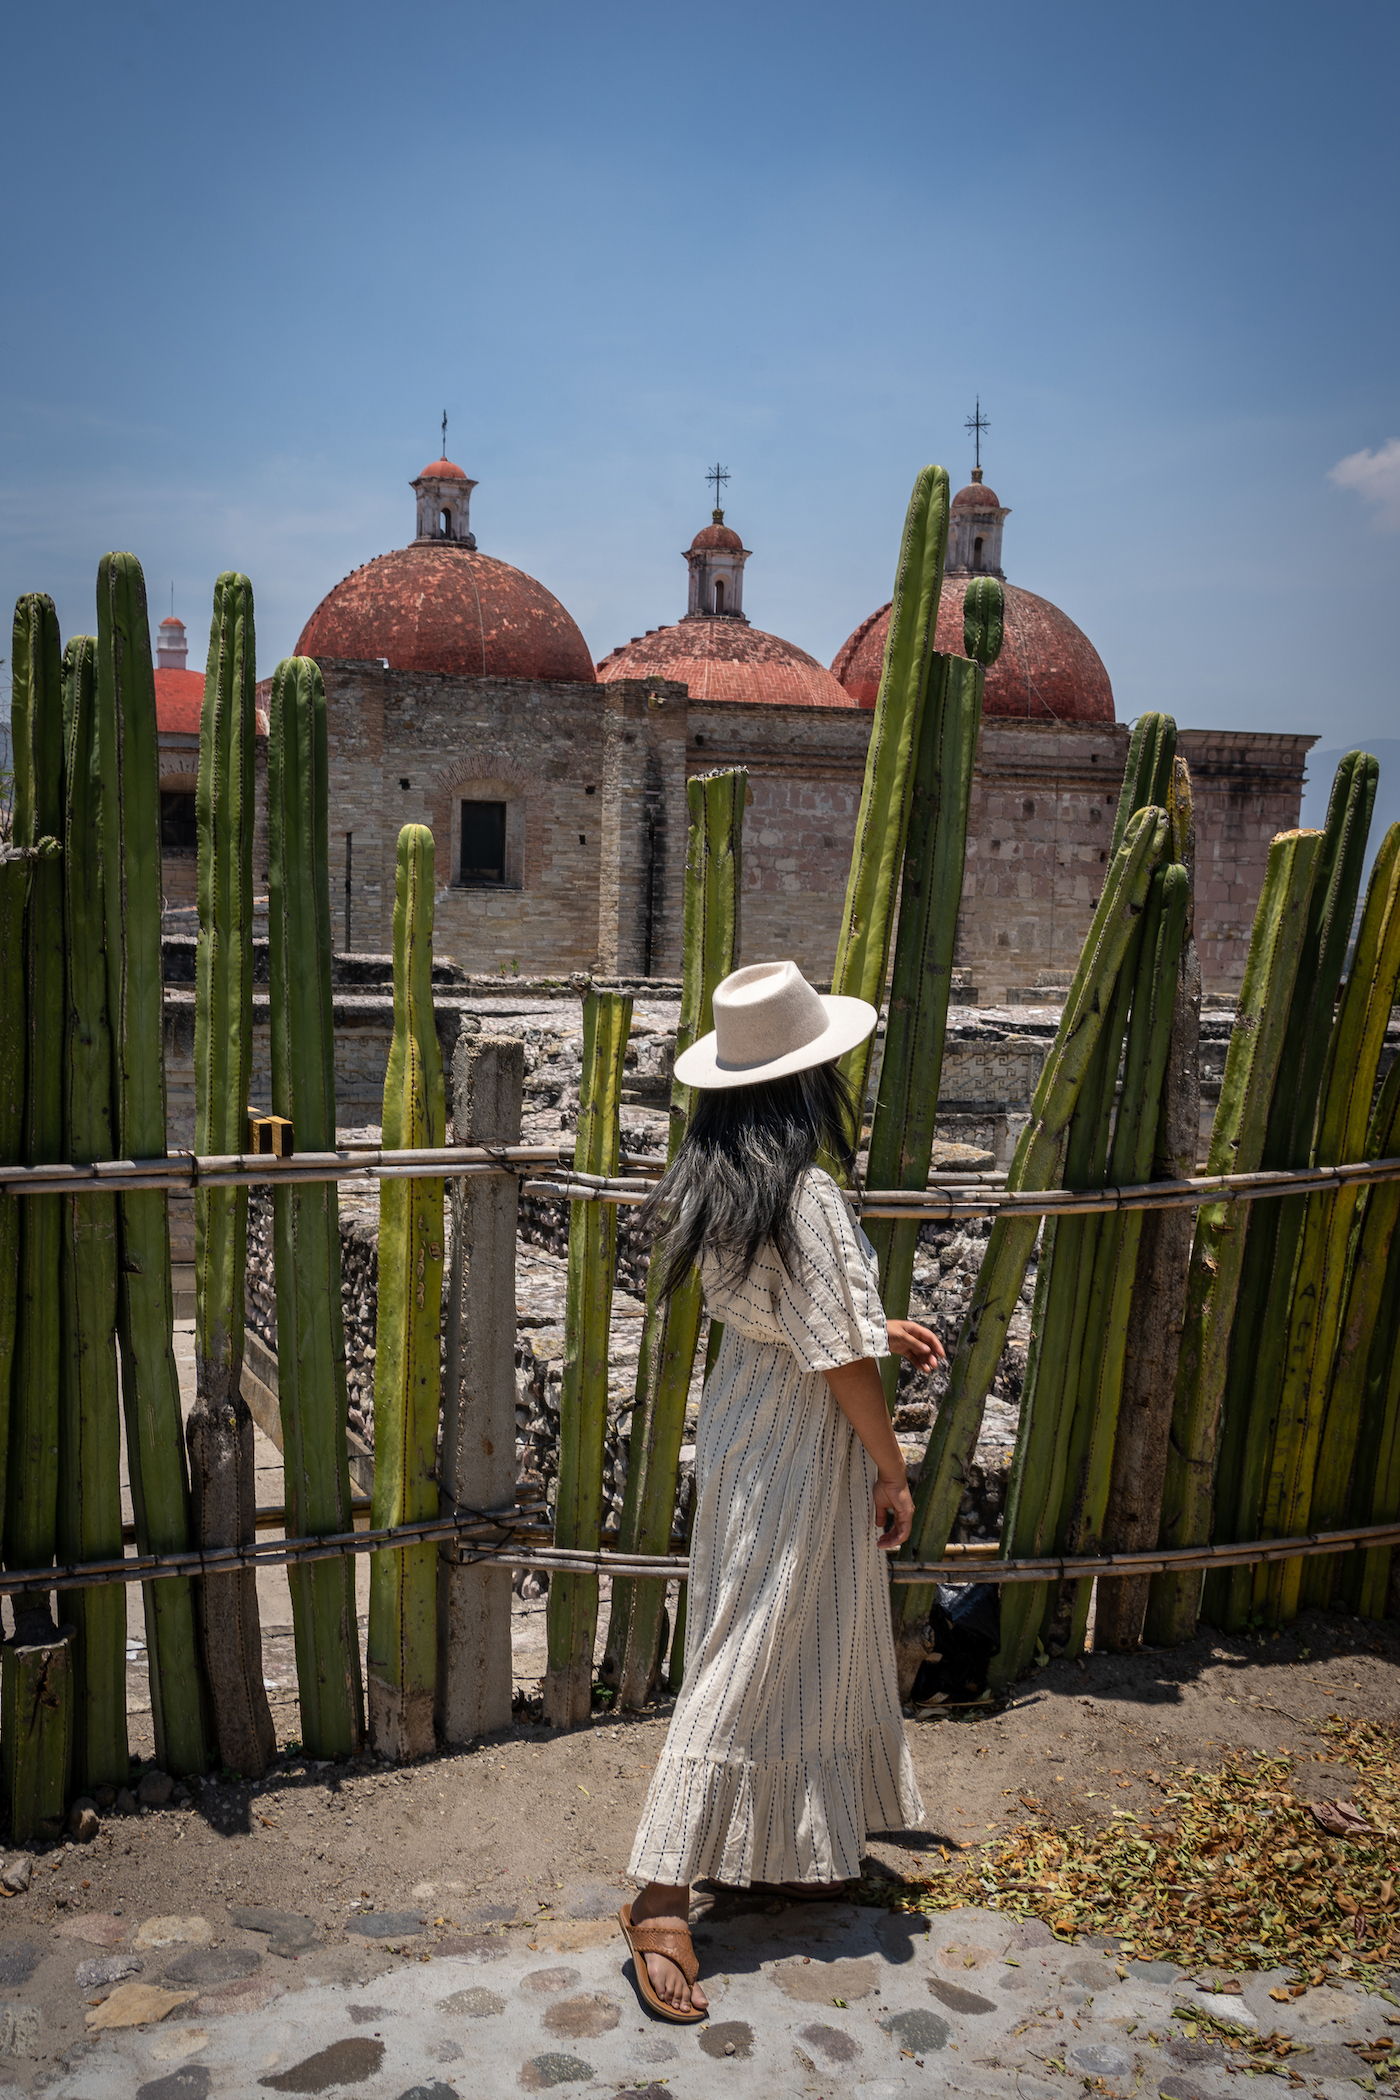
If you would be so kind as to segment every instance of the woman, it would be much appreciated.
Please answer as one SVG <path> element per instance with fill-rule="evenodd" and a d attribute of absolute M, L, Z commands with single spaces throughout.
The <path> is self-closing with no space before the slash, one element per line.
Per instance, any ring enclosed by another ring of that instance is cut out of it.
<path fill-rule="evenodd" d="M 715 1030 L 677 1059 L 676 1077 L 700 1093 L 685 1141 L 648 1208 L 666 1234 L 657 1251 L 671 1291 L 698 1261 L 708 1312 L 725 1330 L 700 1409 L 684 1682 L 644 1808 L 629 1868 L 646 1886 L 619 1914 L 644 1999 L 662 2018 L 698 2022 L 707 2009 L 688 1928 L 689 1884 L 699 1876 L 806 1897 L 830 1895 L 856 1875 L 867 1831 L 916 1825 L 924 1816 L 900 1717 L 887 1585 L 879 1559 L 908 1537 L 913 1507 L 876 1360 L 893 1352 L 924 1368 L 945 1352 L 929 1328 L 883 1316 L 874 1255 L 835 1182 L 815 1164 L 819 1151 L 851 1170 L 852 1102 L 834 1061 L 870 1035 L 878 1016 L 864 1000 L 817 995 L 790 961 L 737 970 L 714 993 Z"/>

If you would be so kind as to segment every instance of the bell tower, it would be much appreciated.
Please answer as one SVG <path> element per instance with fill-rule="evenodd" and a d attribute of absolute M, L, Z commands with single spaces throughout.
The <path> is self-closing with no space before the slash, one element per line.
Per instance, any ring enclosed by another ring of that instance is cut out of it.
<path fill-rule="evenodd" d="M 447 541 L 475 550 L 477 544 L 469 522 L 470 498 L 477 483 L 468 477 L 460 467 L 443 457 L 429 464 L 411 484 L 417 498 L 417 522 L 416 543 L 427 541 Z"/>

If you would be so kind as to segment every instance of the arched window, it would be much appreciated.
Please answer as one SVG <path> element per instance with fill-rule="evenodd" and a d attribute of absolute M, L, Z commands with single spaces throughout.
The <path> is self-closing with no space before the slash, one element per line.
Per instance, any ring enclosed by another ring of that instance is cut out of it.
<path fill-rule="evenodd" d="M 714 612 L 721 615 L 725 609 L 725 587 L 723 579 L 716 579 L 714 586 Z"/>
<path fill-rule="evenodd" d="M 444 508 L 440 515 L 440 521 L 442 536 L 446 538 L 452 538 L 452 519 L 450 510 Z"/>
<path fill-rule="evenodd" d="M 973 561 L 972 565 L 974 569 L 982 569 L 984 539 L 979 536 L 974 538 L 973 549 Z"/>

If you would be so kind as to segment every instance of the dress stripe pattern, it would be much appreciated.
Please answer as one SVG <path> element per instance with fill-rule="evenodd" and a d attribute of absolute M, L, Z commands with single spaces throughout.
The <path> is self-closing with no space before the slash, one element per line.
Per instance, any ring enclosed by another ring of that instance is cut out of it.
<path fill-rule="evenodd" d="M 791 1275 L 769 1246 L 740 1286 L 723 1286 L 711 1257 L 701 1263 L 707 1308 L 726 1328 L 700 1411 L 684 1682 L 645 1804 L 629 1868 L 643 1879 L 678 1885 L 706 1875 L 731 1883 L 854 1878 L 868 1832 L 918 1825 L 924 1816 L 899 1709 L 888 1592 L 871 1511 L 876 1470 L 832 1396 L 823 1371 L 888 1349 L 874 1253 L 829 1175 L 812 1168 L 792 1207 L 797 1255 Z"/>

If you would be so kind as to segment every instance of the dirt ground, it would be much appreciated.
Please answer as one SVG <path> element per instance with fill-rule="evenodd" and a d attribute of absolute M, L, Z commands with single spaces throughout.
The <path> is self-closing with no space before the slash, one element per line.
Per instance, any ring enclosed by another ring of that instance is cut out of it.
<path fill-rule="evenodd" d="M 81 1942 L 84 1913 L 92 1913 L 96 1954 L 102 1918 L 145 1919 L 247 1904 L 303 1914 L 332 1938 L 301 1959 L 308 1973 L 363 1981 L 447 1938 L 504 1924 L 556 1949 L 603 1926 L 546 1922 L 556 1890 L 592 1889 L 595 1918 L 629 1887 L 625 1867 L 640 1803 L 668 1723 L 665 1703 L 639 1716 L 599 1715 L 590 1726 L 563 1736 L 532 1722 L 400 1770 L 367 1759 L 335 1767 L 287 1753 L 261 1786 L 207 1780 L 167 1807 L 105 1817 L 94 1841 L 38 1849 L 31 1888 L 0 1906 L 0 1977 L 9 1946 L 55 1934 Z M 868 1854 L 875 1873 L 903 1877 L 935 1872 L 1027 1816 L 1031 1803 L 1057 1824 L 1098 1821 L 1122 1806 L 1150 1818 L 1180 1766 L 1212 1767 L 1233 1747 L 1293 1752 L 1301 1791 L 1347 1796 L 1355 1775 L 1315 1759 L 1327 1715 L 1384 1716 L 1400 1711 L 1400 1628 L 1314 1612 L 1283 1636 L 1203 1637 L 1181 1649 L 1050 1664 L 1020 1686 L 1004 1709 L 906 1725 L 928 1814 L 925 1829 L 872 1837 Z M 69 1985 L 42 2009 L 43 2028 L 26 2077 L 38 2078 L 81 2037 L 83 2010 Z M 518 1660 L 529 1671 L 541 1659 L 543 1599 L 518 1608 Z M 347 1918 L 372 1908 L 406 1943 L 341 1938 Z M 280 1741 L 294 1736 L 295 1702 L 275 1698 Z M 149 1718 L 137 1716 L 132 1747 L 150 1756 Z"/>

